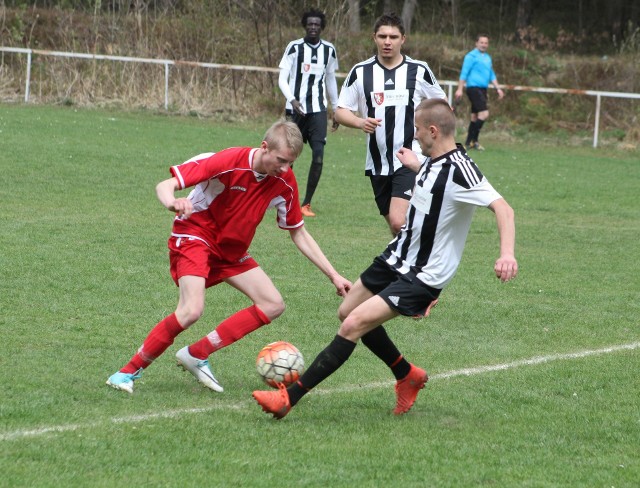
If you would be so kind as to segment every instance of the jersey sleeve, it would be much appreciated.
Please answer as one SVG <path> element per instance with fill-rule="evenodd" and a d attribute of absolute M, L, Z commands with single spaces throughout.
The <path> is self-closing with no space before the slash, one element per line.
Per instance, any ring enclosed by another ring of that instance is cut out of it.
<path fill-rule="evenodd" d="M 276 224 L 282 229 L 289 230 L 297 228 L 304 224 L 299 201 L 299 194 L 295 177 L 291 177 L 282 179 L 282 189 L 276 197 L 271 202 L 269 207 L 274 207 L 276 211 Z"/>
<path fill-rule="evenodd" d="M 338 105 L 339 107 L 348 109 L 354 112 L 358 111 L 359 109 L 360 89 L 357 80 L 357 74 L 356 67 L 354 67 L 345 80 L 341 89 L 338 101 Z"/>
<path fill-rule="evenodd" d="M 285 50 L 282 58 L 279 65 L 279 69 L 285 69 L 290 72 L 295 54 L 295 49 L 294 42 L 290 42 Z"/>
<path fill-rule="evenodd" d="M 454 187 L 454 195 L 456 201 L 472 205 L 486 207 L 496 200 L 502 197 L 482 174 L 476 165 L 471 161 L 455 164 L 453 181 L 457 184 Z"/>
<path fill-rule="evenodd" d="M 460 80 L 462 80 L 466 81 L 468 77 L 470 69 L 473 63 L 472 54 L 472 52 L 470 52 L 465 55 L 462 66 L 460 76 Z"/>
<path fill-rule="evenodd" d="M 193 157 L 179 165 L 175 165 L 170 168 L 171 175 L 178 180 L 181 189 L 187 188 L 207 179 L 209 178 L 203 175 L 203 170 L 206 162 L 216 154 L 211 152 L 209 153 L 203 153 Z"/>
<path fill-rule="evenodd" d="M 446 94 L 440 86 L 436 78 L 426 63 L 423 67 L 424 71 L 423 76 L 419 80 L 418 86 L 423 98 L 431 99 L 432 98 L 436 98 L 447 99 Z"/>

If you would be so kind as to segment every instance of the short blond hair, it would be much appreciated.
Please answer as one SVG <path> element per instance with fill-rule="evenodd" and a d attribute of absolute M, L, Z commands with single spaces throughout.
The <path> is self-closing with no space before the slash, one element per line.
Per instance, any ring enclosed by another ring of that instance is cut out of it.
<path fill-rule="evenodd" d="M 272 125 L 266 132 L 263 140 L 266 142 L 268 147 L 272 149 L 280 149 L 284 146 L 290 149 L 294 154 L 296 159 L 300 155 L 303 149 L 304 145 L 303 139 L 300 130 L 296 124 L 290 121 L 283 120 L 279 120 Z"/>

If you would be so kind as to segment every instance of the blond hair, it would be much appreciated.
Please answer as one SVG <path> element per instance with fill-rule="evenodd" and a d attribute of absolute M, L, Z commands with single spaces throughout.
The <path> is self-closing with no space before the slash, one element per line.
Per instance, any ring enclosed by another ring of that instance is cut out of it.
<path fill-rule="evenodd" d="M 291 121 L 281 120 L 274 123 L 266 132 L 263 140 L 266 142 L 268 147 L 272 149 L 280 149 L 284 146 L 291 150 L 296 158 L 301 154 L 304 146 L 302 135 L 297 125 Z"/>

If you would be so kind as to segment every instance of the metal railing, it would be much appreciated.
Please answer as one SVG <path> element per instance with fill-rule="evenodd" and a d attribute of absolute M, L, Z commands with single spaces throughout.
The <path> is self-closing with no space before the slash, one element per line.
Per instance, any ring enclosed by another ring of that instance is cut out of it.
<path fill-rule="evenodd" d="M 169 106 L 169 88 L 170 66 L 182 66 L 245 71 L 254 71 L 274 73 L 279 73 L 279 69 L 266 67 L 223 64 L 215 63 L 132 57 L 122 56 L 66 52 L 24 48 L 0 47 L 0 52 L 27 54 L 27 64 L 25 81 L 24 98 L 25 103 L 29 102 L 30 92 L 32 57 L 36 55 L 95 60 L 104 60 L 135 63 L 155 64 L 164 66 L 164 107 L 166 111 Z M 596 96 L 593 142 L 594 149 L 598 144 L 601 104 L 602 97 L 640 99 L 640 94 L 633 93 L 555 88 L 536 87 L 502 84 L 502 88 L 507 90 L 544 93 L 590 96 Z M 458 81 L 444 80 L 438 80 L 441 86 L 446 86 L 448 95 L 449 103 L 453 103 L 454 88 L 458 86 Z M 337 73 L 337 77 L 347 77 L 342 73 Z"/>

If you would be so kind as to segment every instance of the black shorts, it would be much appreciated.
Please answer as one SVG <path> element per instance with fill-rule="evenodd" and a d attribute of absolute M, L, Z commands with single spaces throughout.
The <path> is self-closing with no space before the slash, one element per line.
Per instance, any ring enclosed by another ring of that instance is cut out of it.
<path fill-rule="evenodd" d="M 400 274 L 388 265 L 379 255 L 370 266 L 361 274 L 360 279 L 364 286 L 374 294 L 381 297 L 390 307 L 401 315 L 415 317 L 427 317 L 431 309 L 437 302 L 441 290 L 430 287 L 411 274 L 404 275 Z"/>
<path fill-rule="evenodd" d="M 410 200 L 412 195 L 412 191 L 415 184 L 416 173 L 403 166 L 391 175 L 369 175 L 374 195 L 375 200 L 381 215 L 385 216 L 389 214 L 391 198 L 394 197 L 402 198 L 406 200 Z"/>
<path fill-rule="evenodd" d="M 302 134 L 304 143 L 319 142 L 326 144 L 328 117 L 326 111 L 312 113 L 304 115 L 300 115 L 290 110 L 286 110 L 286 119 L 295 123 L 299 128 Z"/>
<path fill-rule="evenodd" d="M 473 87 L 468 87 L 466 91 L 468 97 L 471 103 L 471 113 L 476 114 L 480 112 L 488 110 L 487 99 L 487 88 Z"/>

